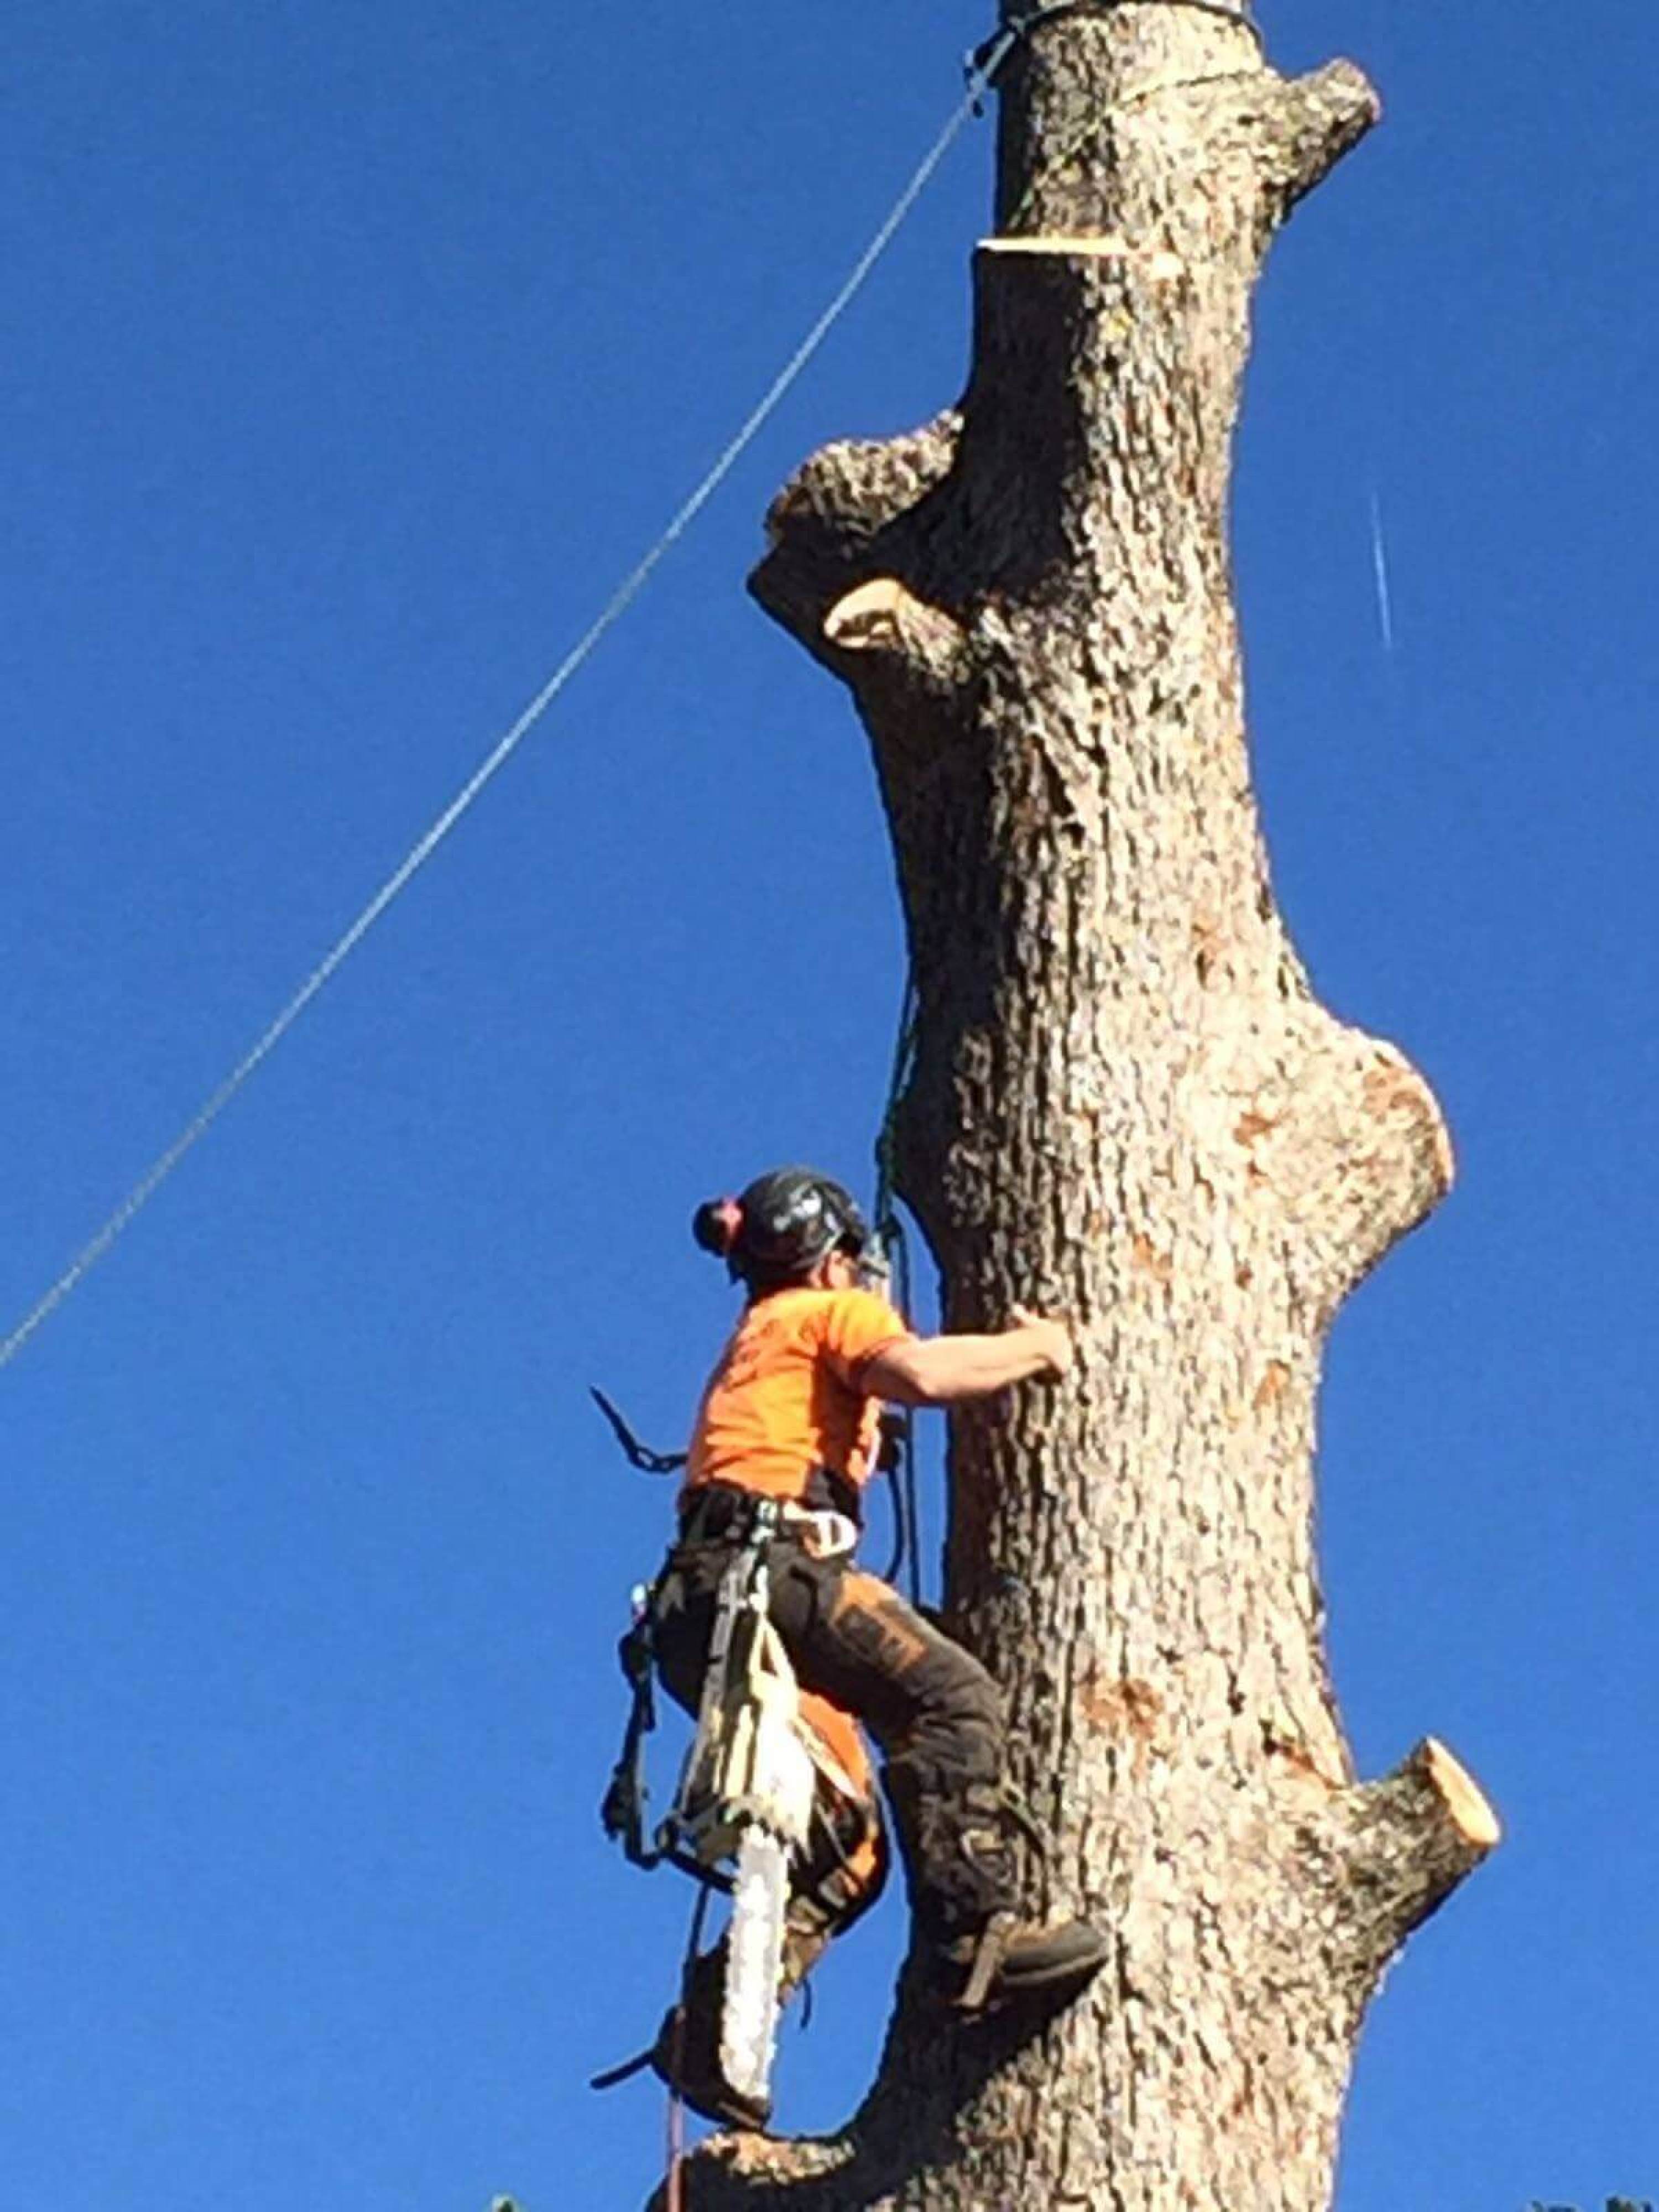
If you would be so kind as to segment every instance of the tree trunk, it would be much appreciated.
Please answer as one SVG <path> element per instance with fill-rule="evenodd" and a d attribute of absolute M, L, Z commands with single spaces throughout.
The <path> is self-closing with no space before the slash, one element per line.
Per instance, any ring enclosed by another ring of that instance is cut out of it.
<path fill-rule="evenodd" d="M 975 365 L 962 405 L 906 439 L 832 446 L 812 459 L 775 502 L 755 595 L 852 690 L 872 740 L 893 837 L 919 999 L 918 1050 L 897 1128 L 898 1181 L 941 1269 L 947 1327 L 994 1327 L 1019 1302 L 1075 1317 L 1081 1358 L 1068 1382 L 959 1413 L 952 1424 L 947 1599 L 953 1625 L 1007 1690 L 1018 1781 L 1049 1834 L 1048 1904 L 1086 1913 L 1110 1934 L 1113 1960 L 1085 1997 L 1051 2022 L 950 2023 L 906 1975 L 877 2086 L 842 2136 L 806 2144 L 721 2137 L 686 2162 L 687 2206 L 981 2212 L 1006 2207 L 1310 2209 L 1328 2204 L 1340 2111 L 1363 2008 L 1391 1954 L 1497 1838 L 1491 1811 L 1446 1751 L 1426 1742 L 1386 1782 L 1358 1784 L 1328 1682 L 1311 1534 L 1314 1405 L 1322 1336 L 1343 1295 L 1448 1188 L 1451 1152 L 1436 1101 L 1404 1057 L 1318 1006 L 1272 900 L 1249 783 L 1226 538 L 1229 464 L 1254 278 L 1275 227 L 1376 118 L 1373 92 L 1346 63 L 1290 82 L 1267 68 L 1254 27 L 1218 0 L 1139 0 L 1058 11 L 1035 24 L 1000 72 L 999 233 L 976 253 Z"/>

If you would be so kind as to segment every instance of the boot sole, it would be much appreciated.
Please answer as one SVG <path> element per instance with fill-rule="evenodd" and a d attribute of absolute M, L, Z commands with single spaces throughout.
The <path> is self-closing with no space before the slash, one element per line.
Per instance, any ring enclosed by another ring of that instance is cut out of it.
<path fill-rule="evenodd" d="M 772 2112 L 769 2104 L 763 2108 L 722 2099 L 720 2095 L 675 2080 L 667 2063 L 653 2053 L 646 2060 L 660 2081 L 693 2112 L 719 2126 L 757 2133 L 767 2133 Z"/>
<path fill-rule="evenodd" d="M 1069 1985 L 1081 1988 L 1095 1977 L 1107 1960 L 1104 1951 L 1097 1957 L 1058 1964 L 1043 1970 L 1000 1974 L 993 1984 L 990 2000 L 994 2002 L 1000 1994 L 1012 1997 L 1025 1992 L 1048 1992 Z"/>

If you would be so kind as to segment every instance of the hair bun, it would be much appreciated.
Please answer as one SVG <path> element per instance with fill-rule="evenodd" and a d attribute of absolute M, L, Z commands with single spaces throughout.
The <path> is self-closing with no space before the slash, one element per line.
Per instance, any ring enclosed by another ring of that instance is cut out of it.
<path fill-rule="evenodd" d="M 731 1196 L 706 1201 L 698 1206 L 692 1220 L 693 1237 L 699 1248 L 716 1257 L 728 1259 L 736 1243 L 743 1224 L 743 1210 L 738 1201 Z"/>

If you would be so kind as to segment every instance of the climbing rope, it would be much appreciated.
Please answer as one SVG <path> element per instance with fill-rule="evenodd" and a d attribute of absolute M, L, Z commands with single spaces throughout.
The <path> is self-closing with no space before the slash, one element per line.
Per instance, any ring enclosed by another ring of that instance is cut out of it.
<path fill-rule="evenodd" d="M 890 210 L 828 304 L 717 459 L 542 687 L 451 801 L 245 1054 L 53 1283 L 0 1345 L 0 1370 L 9 1365 L 45 1322 L 100 1261 L 294 1026 L 299 1018 L 466 814 L 610 630 L 640 595 L 660 562 L 694 522 L 816 355 L 896 235 L 967 122 L 983 112 L 983 100 L 1014 48 L 1048 20 L 1076 13 L 1104 14 L 1120 7 L 1186 7 L 1225 19 L 1249 31 L 1263 49 L 1261 33 L 1245 7 L 1232 0 L 1047 0 L 1047 3 L 1013 17 L 967 58 L 965 91 Z M 1173 81 L 1141 88 L 1135 97 L 1182 88 Z"/>
<path fill-rule="evenodd" d="M 908 968 L 887 1092 L 875 1148 L 877 1177 L 874 1227 L 888 1265 L 893 1303 L 907 1321 L 912 1321 L 912 1282 L 908 1236 L 896 1205 L 895 1180 L 896 1124 L 898 1108 L 914 1065 L 917 1033 L 917 996 L 913 968 Z M 890 1468 L 895 1541 L 885 1579 L 895 1585 L 908 1559 L 912 1602 L 921 1603 L 921 1550 L 914 1412 L 903 1406 L 885 1414 L 894 1449 Z"/>
<path fill-rule="evenodd" d="M 684 2212 L 684 2169 L 685 2153 L 685 2101 L 678 2084 L 683 2076 L 686 2037 L 691 1999 L 693 1972 L 700 1951 L 709 1892 L 700 1884 L 692 1911 L 687 1942 L 681 1968 L 678 2000 L 674 2021 L 670 2069 L 672 2078 L 668 2094 L 665 2119 L 666 2191 L 665 2212 Z"/>
<path fill-rule="evenodd" d="M 887 1091 L 875 1147 L 878 1175 L 875 1201 L 875 1219 L 878 1234 L 884 1236 L 890 1224 L 899 1226 L 894 1214 L 896 1124 L 898 1108 L 914 1063 L 917 1027 L 917 995 L 913 967 L 908 966 Z"/>
<path fill-rule="evenodd" d="M 1000 222 L 1003 235 L 1016 232 L 1042 187 L 1065 175 L 1079 156 L 1092 150 L 1105 138 L 1115 118 L 1127 110 L 1170 93 L 1205 89 L 1222 84 L 1259 80 L 1266 68 L 1266 44 L 1260 28 L 1246 9 L 1228 0 L 1048 0 L 1048 3 L 1008 21 L 1017 44 L 1051 19 L 1078 14 L 1103 15 L 1121 7 L 1184 7 L 1228 21 L 1249 33 L 1257 48 L 1258 64 L 1248 69 L 1218 70 L 1183 76 L 1152 79 L 1116 90 L 1106 112 L 1089 118 L 1082 130 L 1057 155 L 1046 156 L 1040 172 L 1030 176 L 1019 199 Z M 970 70 L 990 51 L 990 42 L 969 58 Z M 1000 70 L 1008 49 L 994 66 Z"/>
<path fill-rule="evenodd" d="M 1006 19 L 1000 33 L 971 52 L 967 65 L 970 72 L 980 70 L 989 84 L 1012 47 L 1051 21 L 1075 15 L 1102 16 L 1127 7 L 1166 8 L 1181 6 L 1212 15 L 1248 32 L 1265 57 L 1265 39 L 1248 7 L 1233 0 L 1046 0 L 1046 3 Z M 988 59 L 1003 39 L 1008 42 L 993 61 Z"/>
<path fill-rule="evenodd" d="M 966 91 L 848 275 L 719 457 L 538 693 L 442 812 L 244 1055 L 50 1288 L 0 1345 L 0 1370 L 9 1364 L 47 1318 L 103 1257 L 288 1033 L 298 1018 L 472 806 L 605 636 L 639 595 L 660 562 L 702 510 L 823 344 L 906 219 L 1021 34 L 1010 26 L 986 46 L 970 65 Z"/>

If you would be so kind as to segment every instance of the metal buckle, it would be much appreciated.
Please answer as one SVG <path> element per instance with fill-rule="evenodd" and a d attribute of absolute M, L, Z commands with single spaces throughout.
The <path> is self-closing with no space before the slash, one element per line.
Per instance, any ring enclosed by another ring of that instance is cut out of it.
<path fill-rule="evenodd" d="M 786 1509 L 785 1527 L 797 1538 L 810 1559 L 824 1559 L 844 1556 L 855 1549 L 860 1532 L 857 1523 L 848 1516 L 832 1510 Z"/>

